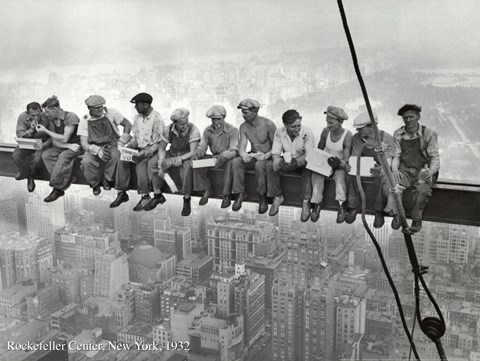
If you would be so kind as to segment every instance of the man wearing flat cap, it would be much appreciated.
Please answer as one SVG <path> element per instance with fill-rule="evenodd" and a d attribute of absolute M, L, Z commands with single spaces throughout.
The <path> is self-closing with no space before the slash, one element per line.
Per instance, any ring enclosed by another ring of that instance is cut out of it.
<path fill-rule="evenodd" d="M 44 102 L 42 106 L 46 114 L 50 121 L 48 128 L 40 124 L 36 126 L 39 133 L 46 134 L 52 138 L 53 146 L 42 154 L 42 158 L 47 169 L 50 175 L 50 185 L 53 189 L 49 196 L 44 199 L 45 202 L 52 202 L 63 196 L 66 189 L 75 181 L 73 173 L 74 163 L 77 157 L 83 153 L 83 149 L 80 145 L 80 138 L 77 134 L 77 130 L 80 119 L 75 113 L 63 110 L 60 106 L 59 99 L 53 95 Z"/>
<path fill-rule="evenodd" d="M 206 112 L 206 116 L 211 119 L 212 124 L 205 129 L 198 147 L 192 157 L 192 160 L 210 157 L 206 153 L 208 146 L 213 156 L 216 160 L 215 168 L 224 170 L 223 185 L 223 200 L 221 206 L 223 208 L 229 207 L 231 203 L 232 181 L 232 171 L 231 169 L 232 161 L 237 155 L 239 139 L 239 132 L 237 128 L 225 121 L 226 113 L 226 109 L 221 105 L 214 105 Z M 194 191 L 204 192 L 198 204 L 202 205 L 206 204 L 212 191 L 210 182 L 207 176 L 208 168 L 198 168 L 194 170 Z"/>
<path fill-rule="evenodd" d="M 45 113 L 43 113 L 41 105 L 37 102 L 31 102 L 26 106 L 26 110 L 18 116 L 16 128 L 16 138 L 40 139 L 42 145 L 34 150 L 24 149 L 17 146 L 12 155 L 15 164 L 18 170 L 15 179 L 18 180 L 27 179 L 27 188 L 29 192 L 33 192 L 35 188 L 35 184 L 34 179 L 36 174 L 41 173 L 43 168 L 42 154 L 53 143 L 46 133 L 38 133 L 36 126 L 41 124 L 48 128 L 49 121 Z"/>
<path fill-rule="evenodd" d="M 239 156 L 232 161 L 233 180 L 232 193 L 238 195 L 231 209 L 237 212 L 241 207 L 243 202 L 247 196 L 245 190 L 245 171 L 254 169 L 256 177 L 257 191 L 259 195 L 259 207 L 258 212 L 263 215 L 268 209 L 267 195 L 273 197 L 273 194 L 268 194 L 268 173 L 273 174 L 273 168 L 271 156 L 272 146 L 276 127 L 273 121 L 257 114 L 260 107 L 259 103 L 253 99 L 243 99 L 236 108 L 241 109 L 243 117 L 245 121 L 240 126 L 240 130 Z M 248 142 L 250 141 L 251 149 L 250 153 L 246 151 Z"/>
<path fill-rule="evenodd" d="M 421 231 L 423 210 L 427 205 L 432 193 L 432 185 L 436 180 L 440 167 L 440 159 L 437 133 L 433 130 L 419 123 L 421 110 L 421 106 L 413 104 L 406 104 L 400 108 L 397 114 L 403 118 L 404 125 L 395 131 L 393 136 L 395 143 L 394 157 L 392 163 L 392 171 L 394 179 L 399 185 L 407 188 L 411 187 L 415 188 L 413 203 L 413 207 L 411 212 L 412 224 L 410 229 L 411 233 Z M 386 210 L 391 212 L 395 215 L 399 214 L 396 204 L 393 194 L 390 193 Z"/>
<path fill-rule="evenodd" d="M 165 177 L 165 173 L 179 172 L 182 183 L 182 192 L 184 195 L 184 205 L 181 213 L 183 217 L 191 214 L 191 194 L 193 190 L 193 171 L 191 159 L 197 148 L 201 138 L 200 132 L 196 126 L 189 122 L 189 110 L 184 108 L 180 108 L 173 111 L 170 118 L 173 122 L 165 128 L 159 146 L 158 153 L 150 162 L 155 172 L 153 176 L 159 178 L 159 184 L 163 184 Z M 165 150 L 168 144 L 170 144 L 169 151 Z M 157 188 L 153 190 L 157 193 Z"/>
<path fill-rule="evenodd" d="M 158 150 L 165 124 L 160 114 L 152 108 L 153 97 L 146 93 L 140 93 L 132 98 L 130 102 L 135 104 L 135 108 L 137 112 L 133 121 L 132 138 L 126 147 L 138 150 L 138 154 L 133 156 L 133 160 L 136 164 L 135 167 L 137 179 L 137 191 L 140 196 L 140 200 L 133 209 L 135 212 L 154 209 L 157 205 L 165 202 L 165 198 L 161 192 L 161 182 L 156 175 L 153 158 Z M 127 186 L 130 180 L 130 162 L 120 160 L 117 167 L 122 179 L 128 179 Z M 116 200 L 109 206 L 112 208 L 119 206 L 122 202 L 128 201 L 127 189 L 119 189 Z M 154 198 L 150 197 L 151 188 L 154 188 Z"/>
<path fill-rule="evenodd" d="M 280 182 L 281 176 L 290 172 L 295 172 L 301 174 L 302 188 L 302 192 L 301 197 L 303 201 L 301 219 L 302 222 L 306 222 L 310 218 L 311 208 L 310 204 L 312 193 L 312 189 L 311 178 L 312 172 L 306 168 L 306 153 L 315 147 L 313 131 L 301 124 L 302 118 L 296 110 L 292 109 L 287 111 L 281 116 L 285 126 L 276 130 L 272 148 L 272 152 L 274 176 L 268 176 L 269 187 L 275 198 L 268 215 L 273 216 L 277 214 L 280 206 L 284 201 Z"/>
<path fill-rule="evenodd" d="M 376 191 L 375 208 L 375 219 L 373 224 L 375 228 L 381 228 L 384 224 L 384 210 L 387 203 L 388 195 L 388 181 L 385 173 L 380 165 L 379 156 L 380 152 L 384 152 L 388 165 L 391 165 L 395 147 L 393 137 L 383 130 L 379 130 L 379 137 L 380 147 L 375 141 L 375 134 L 368 111 L 357 116 L 353 122 L 353 126 L 356 130 L 356 134 L 353 135 L 352 142 L 352 151 L 351 156 L 358 157 L 372 157 L 375 161 L 375 165 L 370 171 L 371 175 L 375 178 L 374 186 Z M 361 210 L 361 201 L 358 186 L 355 178 L 355 174 L 352 174 L 349 179 L 348 198 L 348 212 L 346 218 L 346 223 L 351 224 L 355 221 L 357 215 Z M 373 113 L 375 124 L 379 123 L 377 114 Z M 347 165 L 346 170 L 350 171 L 350 165 Z M 397 218 L 394 223 L 399 225 Z"/>
<path fill-rule="evenodd" d="M 106 102 L 103 96 L 97 95 L 91 95 L 85 101 L 89 112 L 85 116 L 81 118 L 77 133 L 80 137 L 82 147 L 85 151 L 82 164 L 82 169 L 87 182 L 92 188 L 94 196 L 101 193 L 101 184 L 105 190 L 111 190 L 111 183 L 115 181 L 115 189 L 121 190 L 128 189 L 129 178 L 124 175 L 117 172 L 117 164 L 120 158 L 120 152 L 118 149 L 118 144 L 126 144 L 130 139 L 131 122 L 122 115 L 118 110 L 105 106 Z M 119 131 L 118 125 L 123 126 L 123 134 Z"/>
<path fill-rule="evenodd" d="M 352 138 L 351 132 L 343 128 L 342 123 L 349 118 L 342 108 L 334 106 L 328 106 L 325 112 L 327 125 L 323 130 L 318 144 L 318 148 L 332 155 L 328 162 L 334 170 L 333 177 L 335 181 L 335 198 L 339 203 L 336 222 L 341 223 L 345 221 L 346 215 L 346 191 L 345 170 L 347 166 L 351 148 Z M 314 171 L 312 174 L 312 197 L 311 202 L 313 205 L 313 210 L 310 219 L 314 222 L 318 221 L 321 209 L 321 203 L 323 199 L 325 176 Z"/>

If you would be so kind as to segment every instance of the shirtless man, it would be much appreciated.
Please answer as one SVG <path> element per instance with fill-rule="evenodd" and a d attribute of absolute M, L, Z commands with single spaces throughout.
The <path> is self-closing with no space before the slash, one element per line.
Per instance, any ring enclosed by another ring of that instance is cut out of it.
<path fill-rule="evenodd" d="M 243 202 L 247 196 L 245 192 L 245 171 L 255 169 L 257 189 L 256 189 L 259 194 L 259 213 L 262 214 L 268 210 L 267 193 L 267 180 L 268 174 L 273 175 L 273 163 L 271 159 L 271 151 L 276 127 L 273 121 L 257 115 L 260 107 L 259 103 L 253 99 L 243 99 L 236 108 L 241 109 L 245 122 L 240 125 L 240 130 L 239 157 L 235 158 L 232 162 L 233 179 L 232 194 L 239 194 L 231 209 L 237 212 L 241 207 Z M 251 145 L 251 152 L 246 151 L 248 140 Z"/>

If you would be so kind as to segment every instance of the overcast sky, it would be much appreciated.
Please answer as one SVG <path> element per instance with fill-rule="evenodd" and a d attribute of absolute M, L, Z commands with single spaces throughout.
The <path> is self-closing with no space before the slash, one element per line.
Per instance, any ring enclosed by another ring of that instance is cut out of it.
<path fill-rule="evenodd" d="M 0 16 L 0 68 L 5 69 L 33 68 L 56 65 L 139 62 L 175 62 L 185 60 L 197 60 L 207 56 L 222 57 L 242 53 L 249 54 L 301 50 L 338 46 L 347 47 L 336 0 L 86 0 L 0 0 L 1 9 Z M 480 1 L 474 0 L 345 0 L 344 3 L 357 47 L 390 46 L 404 52 L 408 44 L 414 49 L 422 49 L 441 59 L 465 60 L 471 58 L 477 61 L 480 47 Z"/>

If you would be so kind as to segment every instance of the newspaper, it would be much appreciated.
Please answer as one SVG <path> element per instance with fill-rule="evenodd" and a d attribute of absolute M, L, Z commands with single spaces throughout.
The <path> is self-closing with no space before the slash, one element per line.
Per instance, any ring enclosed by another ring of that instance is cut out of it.
<path fill-rule="evenodd" d="M 317 148 L 315 148 L 307 152 L 306 159 L 307 163 L 306 168 L 315 172 L 323 175 L 328 177 L 332 175 L 333 171 L 332 167 L 328 163 L 328 159 L 334 155 L 332 155 L 324 151 Z"/>

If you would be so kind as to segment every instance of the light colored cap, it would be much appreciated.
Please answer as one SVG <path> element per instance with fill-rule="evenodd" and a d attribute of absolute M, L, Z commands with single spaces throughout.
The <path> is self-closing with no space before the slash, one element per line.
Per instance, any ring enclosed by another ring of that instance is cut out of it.
<path fill-rule="evenodd" d="M 178 108 L 173 111 L 170 117 L 170 118 L 173 122 L 184 119 L 185 118 L 189 119 L 188 118 L 189 113 L 190 113 L 188 109 L 182 108 Z"/>
<path fill-rule="evenodd" d="M 372 123 L 369 115 L 368 112 L 363 112 L 365 113 L 362 113 L 355 118 L 353 122 L 353 127 L 356 128 L 362 128 Z M 376 113 L 374 111 L 373 114 L 376 125 L 378 122 L 378 118 Z"/>
<path fill-rule="evenodd" d="M 239 109 L 253 109 L 251 108 L 259 109 L 260 107 L 260 106 L 259 102 L 253 99 L 245 99 L 241 101 L 237 107 Z"/>
<path fill-rule="evenodd" d="M 348 119 L 348 115 L 346 113 L 342 108 L 334 106 L 328 106 L 326 111 L 323 113 L 326 114 L 329 116 L 339 120 L 346 120 Z"/>
<path fill-rule="evenodd" d="M 226 115 L 226 110 L 224 106 L 220 105 L 214 105 L 206 111 L 206 115 L 208 118 L 217 117 L 223 116 L 224 118 Z"/>
<path fill-rule="evenodd" d="M 104 97 L 99 95 L 91 95 L 85 100 L 85 104 L 88 106 L 93 107 L 101 106 L 106 104 L 106 101 Z"/>

